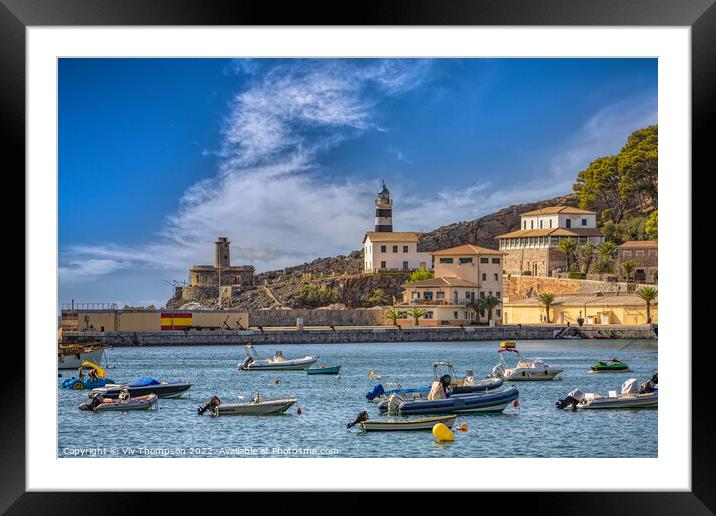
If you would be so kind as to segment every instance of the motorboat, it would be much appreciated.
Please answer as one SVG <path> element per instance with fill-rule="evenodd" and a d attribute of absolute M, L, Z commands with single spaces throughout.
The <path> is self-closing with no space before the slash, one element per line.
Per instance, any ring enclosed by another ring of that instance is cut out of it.
<path fill-rule="evenodd" d="M 105 350 L 109 347 L 95 342 L 78 344 L 58 344 L 58 369 L 77 369 L 82 366 L 83 362 L 87 361 L 98 364 L 104 359 Z"/>
<path fill-rule="evenodd" d="M 88 361 L 82 362 L 82 367 L 91 369 L 95 371 L 94 376 L 89 376 L 81 378 L 74 377 L 65 379 L 61 382 L 61 387 L 66 389 L 79 390 L 99 388 L 114 382 L 106 376 L 106 371 L 96 364 Z"/>
<path fill-rule="evenodd" d="M 336 366 L 328 366 L 322 365 L 318 367 L 306 369 L 307 374 L 312 375 L 335 375 L 339 374 L 341 366 L 340 365 Z"/>
<path fill-rule="evenodd" d="M 585 393 L 579 389 L 575 389 L 568 394 L 565 399 L 559 400 L 555 403 L 556 408 L 561 409 L 571 408 L 573 411 L 579 409 L 636 408 L 651 408 L 658 407 L 658 391 L 644 392 L 644 384 L 640 390 L 636 378 L 632 378 L 623 383 L 620 395 L 615 391 L 609 391 L 607 397 L 597 393 Z"/>
<path fill-rule="evenodd" d="M 101 388 L 94 389 L 90 394 L 97 392 L 107 398 L 118 398 L 122 390 L 126 389 L 133 396 L 139 396 L 151 394 L 155 394 L 160 398 L 179 398 L 192 386 L 192 382 L 174 382 L 158 381 L 151 377 L 143 377 L 127 384 L 108 384 Z"/>
<path fill-rule="evenodd" d="M 605 373 L 618 372 L 616 373 L 630 372 L 631 370 L 628 365 L 624 363 L 616 358 L 612 358 L 611 360 L 600 361 L 591 367 L 590 373 Z"/>
<path fill-rule="evenodd" d="M 297 402 L 297 398 L 291 397 L 275 398 L 273 399 L 263 398 L 257 392 L 250 401 L 246 402 L 222 404 L 218 397 L 214 396 L 197 410 L 197 414 L 201 415 L 208 410 L 212 416 L 229 415 L 259 415 L 282 414 Z"/>
<path fill-rule="evenodd" d="M 450 428 L 452 428 L 458 415 L 452 415 L 407 419 L 409 418 L 399 419 L 390 418 L 383 420 L 369 420 L 367 412 L 363 411 L 358 416 L 356 420 L 346 425 L 348 429 L 357 425 L 362 432 L 377 431 L 404 431 L 427 430 L 432 430 L 436 424 L 441 423 Z"/>
<path fill-rule="evenodd" d="M 501 342 L 498 352 L 500 357 L 500 364 L 494 367 L 491 374 L 492 378 L 500 378 L 506 381 L 539 381 L 554 380 L 563 370 L 562 368 L 551 366 L 547 364 L 540 358 L 528 359 L 523 358 L 517 349 L 514 342 Z M 504 358 L 503 353 L 513 353 L 517 355 L 518 361 L 514 367 L 509 367 Z"/>
<path fill-rule="evenodd" d="M 319 356 L 305 356 L 301 358 L 285 358 L 281 351 L 276 351 L 274 356 L 264 359 L 260 358 L 253 346 L 248 343 L 245 347 L 247 355 L 246 359 L 237 365 L 237 369 L 250 371 L 255 370 L 306 370 L 318 360 Z"/>
<path fill-rule="evenodd" d="M 91 401 L 83 403 L 79 406 L 80 410 L 99 412 L 110 411 L 148 410 L 157 405 L 158 401 L 158 396 L 154 394 L 133 397 L 130 395 L 120 399 L 113 399 L 107 398 L 97 393 L 91 397 Z"/>
<path fill-rule="evenodd" d="M 468 369 L 464 378 L 460 379 L 458 378 L 453 366 L 450 362 L 435 362 L 432 364 L 433 370 L 433 381 L 443 379 L 449 383 L 448 390 L 449 394 L 462 394 L 483 392 L 496 389 L 502 386 L 503 380 L 499 378 L 488 378 L 479 380 L 475 378 L 472 370 Z M 393 389 L 387 389 L 381 384 L 377 384 L 370 392 L 366 394 L 366 398 L 370 401 L 377 399 L 383 404 L 390 395 L 396 394 L 408 399 L 419 399 L 426 398 L 431 391 L 431 387 L 404 388 L 397 383 L 393 383 Z M 448 373 L 442 374 L 442 368 L 446 368 Z"/>

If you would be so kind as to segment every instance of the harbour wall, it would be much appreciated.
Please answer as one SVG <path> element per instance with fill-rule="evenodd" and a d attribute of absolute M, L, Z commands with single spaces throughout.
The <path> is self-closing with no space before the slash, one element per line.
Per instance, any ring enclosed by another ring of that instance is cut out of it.
<path fill-rule="evenodd" d="M 249 310 L 248 317 L 250 325 L 254 327 L 262 326 L 266 327 L 275 326 L 295 326 L 298 318 L 302 318 L 305 326 L 380 326 L 386 323 L 385 313 L 386 309 L 381 308 L 373 309 L 285 309 Z"/>
<path fill-rule="evenodd" d="M 424 327 L 408 328 L 384 327 L 337 329 L 290 329 L 234 331 L 224 330 L 201 331 L 117 332 L 94 333 L 84 332 L 68 332 L 63 335 L 63 340 L 68 343 L 80 341 L 97 340 L 115 347 L 146 346 L 225 345 L 262 344 L 320 344 L 406 342 L 433 342 L 527 340 L 556 340 L 561 333 L 574 334 L 584 339 L 599 338 L 622 339 L 655 339 L 655 335 L 650 325 L 626 326 L 592 326 L 579 328 L 554 325 L 505 325 L 492 327 Z"/>

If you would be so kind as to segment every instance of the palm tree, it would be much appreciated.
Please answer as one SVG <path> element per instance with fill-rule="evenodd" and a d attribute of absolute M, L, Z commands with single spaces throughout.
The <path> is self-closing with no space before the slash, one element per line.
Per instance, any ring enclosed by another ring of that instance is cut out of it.
<path fill-rule="evenodd" d="M 588 274 L 591 265 L 593 261 L 596 254 L 596 246 L 591 243 L 587 243 L 580 246 L 577 251 L 579 256 L 582 267 L 582 271 L 584 274 Z"/>
<path fill-rule="evenodd" d="M 550 323 L 550 309 L 555 299 L 555 294 L 548 292 L 543 292 L 536 296 L 539 301 L 546 312 L 546 322 Z"/>
<path fill-rule="evenodd" d="M 418 308 L 413 308 L 407 312 L 407 315 L 413 318 L 415 322 L 415 325 L 418 326 L 419 324 L 419 318 L 423 317 L 424 316 L 426 312 L 424 309 Z"/>
<path fill-rule="evenodd" d="M 480 315 L 483 310 L 488 309 L 484 299 L 480 298 L 476 298 L 469 306 L 470 308 L 475 311 L 476 315 L 476 323 L 479 324 L 481 315 Z"/>
<path fill-rule="evenodd" d="M 626 276 L 627 282 L 629 282 L 631 278 L 631 275 L 634 270 L 636 266 L 636 263 L 632 260 L 630 259 L 620 263 L 620 267 Z"/>
<path fill-rule="evenodd" d="M 567 238 L 559 241 L 558 248 L 566 254 L 566 267 L 568 272 L 570 269 L 570 256 L 574 251 L 578 243 L 572 238 Z"/>
<path fill-rule="evenodd" d="M 492 295 L 488 295 L 487 297 L 483 299 L 484 303 L 485 303 L 485 307 L 488 311 L 488 322 L 492 320 L 492 315 L 493 309 L 502 303 L 500 299 Z"/>
<path fill-rule="evenodd" d="M 651 324 L 651 304 L 657 297 L 658 291 L 653 287 L 642 287 L 634 293 L 643 300 L 646 304 L 646 308 L 647 324 Z"/>
<path fill-rule="evenodd" d="M 613 241 L 606 240 L 598 246 L 597 251 L 599 257 L 610 261 L 612 258 L 617 246 Z"/>
<path fill-rule="evenodd" d="M 403 318 L 405 316 L 405 312 L 400 310 L 394 309 L 390 309 L 392 310 L 387 311 L 385 315 L 386 318 L 392 321 L 395 326 L 399 326 L 397 324 L 397 319 Z"/>

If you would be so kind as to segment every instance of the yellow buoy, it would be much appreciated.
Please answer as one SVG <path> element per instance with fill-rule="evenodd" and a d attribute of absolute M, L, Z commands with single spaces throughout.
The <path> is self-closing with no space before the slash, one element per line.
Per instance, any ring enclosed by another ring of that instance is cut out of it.
<path fill-rule="evenodd" d="M 444 423 L 438 423 L 433 427 L 432 432 L 435 438 L 440 442 L 450 442 L 454 440 L 454 434 Z"/>

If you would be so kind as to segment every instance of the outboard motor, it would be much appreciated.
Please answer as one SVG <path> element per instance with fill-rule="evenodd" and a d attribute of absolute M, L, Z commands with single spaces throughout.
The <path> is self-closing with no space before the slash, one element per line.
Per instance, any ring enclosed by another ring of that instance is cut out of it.
<path fill-rule="evenodd" d="M 446 390 L 450 387 L 452 380 L 451 376 L 447 374 L 446 374 L 442 376 L 441 376 L 439 380 L 442 385 Z"/>
<path fill-rule="evenodd" d="M 206 402 L 200 407 L 197 410 L 198 415 L 202 415 L 205 412 L 210 409 L 214 409 L 220 405 L 220 399 L 216 396 L 212 396 L 212 398 Z"/>
<path fill-rule="evenodd" d="M 385 392 L 383 387 L 382 384 L 377 384 L 371 391 L 366 394 L 366 398 L 370 401 L 381 395 Z"/>
<path fill-rule="evenodd" d="M 584 393 L 579 389 L 575 389 L 568 394 L 564 399 L 558 400 L 555 404 L 556 409 L 564 409 L 571 406 L 572 411 L 576 411 L 576 407 L 580 400 L 584 398 Z"/>
<path fill-rule="evenodd" d="M 79 406 L 80 410 L 84 410 L 93 411 L 97 406 L 103 402 L 104 398 L 98 393 L 90 393 L 91 402 L 87 403 L 87 402 L 83 403 Z"/>
<path fill-rule="evenodd" d="M 653 393 L 655 391 L 658 384 L 658 376 L 656 372 L 649 381 L 642 383 L 640 387 L 639 394 Z"/>
<path fill-rule="evenodd" d="M 356 419 L 352 422 L 347 423 L 346 428 L 350 428 L 361 422 L 367 421 L 368 419 L 368 413 L 365 411 L 361 411 L 358 415 Z"/>

